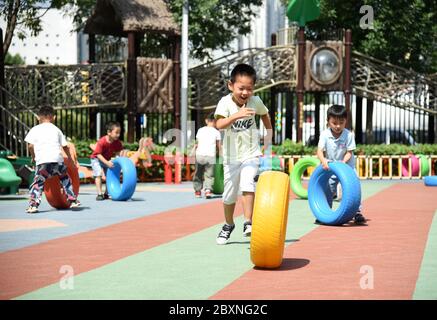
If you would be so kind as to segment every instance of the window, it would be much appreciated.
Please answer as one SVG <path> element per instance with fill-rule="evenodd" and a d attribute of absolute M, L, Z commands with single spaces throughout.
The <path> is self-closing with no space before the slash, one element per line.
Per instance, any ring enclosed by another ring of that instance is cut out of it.
<path fill-rule="evenodd" d="M 39 45 L 36 43 L 33 45 L 36 47 Z"/>
<path fill-rule="evenodd" d="M 58 44 L 57 42 L 56 47 L 59 47 L 59 43 Z"/>
<path fill-rule="evenodd" d="M 49 43 L 46 43 L 46 47 L 49 47 Z"/>

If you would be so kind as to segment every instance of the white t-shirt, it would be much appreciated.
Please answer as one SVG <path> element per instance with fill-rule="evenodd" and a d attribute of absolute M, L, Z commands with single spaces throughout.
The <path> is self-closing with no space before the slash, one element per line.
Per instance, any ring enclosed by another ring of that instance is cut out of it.
<path fill-rule="evenodd" d="M 326 159 L 336 161 L 342 161 L 347 151 L 352 151 L 356 149 L 355 139 L 353 133 L 348 130 L 349 129 L 344 129 L 340 136 L 337 138 L 334 137 L 330 128 L 327 128 L 321 132 L 318 145 L 318 149 L 320 149 L 324 151 L 326 155 Z M 353 153 L 351 159 L 346 163 L 353 168 L 355 167 L 355 161 Z"/>
<path fill-rule="evenodd" d="M 224 163 L 239 161 L 242 161 L 262 155 L 259 142 L 260 138 L 255 119 L 255 115 L 247 118 L 236 120 L 229 128 L 224 129 L 225 133 L 223 140 L 223 151 Z M 227 118 L 233 114 L 239 112 L 240 108 L 232 99 L 232 93 L 220 99 L 215 112 L 215 117 L 221 116 Z M 257 116 L 258 115 L 264 115 L 268 113 L 268 110 L 262 101 L 258 96 L 251 96 L 245 107 L 254 109 Z"/>
<path fill-rule="evenodd" d="M 63 134 L 60 129 L 51 123 L 42 123 L 32 128 L 25 137 L 25 141 L 30 144 L 34 144 L 35 159 L 36 165 L 47 163 L 63 163 L 63 158 L 61 150 L 61 147 L 67 146 L 67 142 Z"/>
<path fill-rule="evenodd" d="M 219 131 L 215 128 L 206 126 L 199 129 L 196 135 L 197 142 L 196 156 L 215 157 L 216 155 L 216 149 L 217 141 L 221 141 L 221 136 Z"/>

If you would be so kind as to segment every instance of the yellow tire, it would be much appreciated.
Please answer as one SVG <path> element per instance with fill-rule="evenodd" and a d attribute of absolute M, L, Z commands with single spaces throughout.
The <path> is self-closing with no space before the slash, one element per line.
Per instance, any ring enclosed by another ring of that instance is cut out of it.
<path fill-rule="evenodd" d="M 252 220 L 252 228 L 250 249 L 251 251 L 251 259 L 254 265 L 261 268 L 276 268 L 280 266 L 282 262 L 286 232 L 288 213 L 290 187 L 289 176 L 283 172 L 273 171 L 266 171 L 261 174 L 257 183 Z"/>

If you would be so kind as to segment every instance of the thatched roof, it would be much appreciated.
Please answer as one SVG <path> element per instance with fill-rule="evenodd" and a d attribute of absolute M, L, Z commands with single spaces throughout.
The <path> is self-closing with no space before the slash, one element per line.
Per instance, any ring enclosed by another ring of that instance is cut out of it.
<path fill-rule="evenodd" d="M 180 34 L 178 26 L 175 22 L 164 0 L 97 0 L 93 13 L 86 23 L 84 29 L 85 33 L 107 35 L 122 36 L 126 36 L 129 31 L 148 33 L 149 32 L 156 32 L 170 34 Z"/>

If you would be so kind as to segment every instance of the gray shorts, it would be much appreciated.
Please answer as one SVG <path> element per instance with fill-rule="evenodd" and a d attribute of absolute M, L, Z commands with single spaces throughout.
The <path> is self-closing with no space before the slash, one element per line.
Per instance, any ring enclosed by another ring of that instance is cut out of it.
<path fill-rule="evenodd" d="M 91 165 L 92 169 L 93 177 L 101 177 L 102 175 L 102 170 L 104 173 L 106 177 L 106 175 L 108 167 L 98 159 L 96 158 L 92 158 L 91 161 Z"/>

